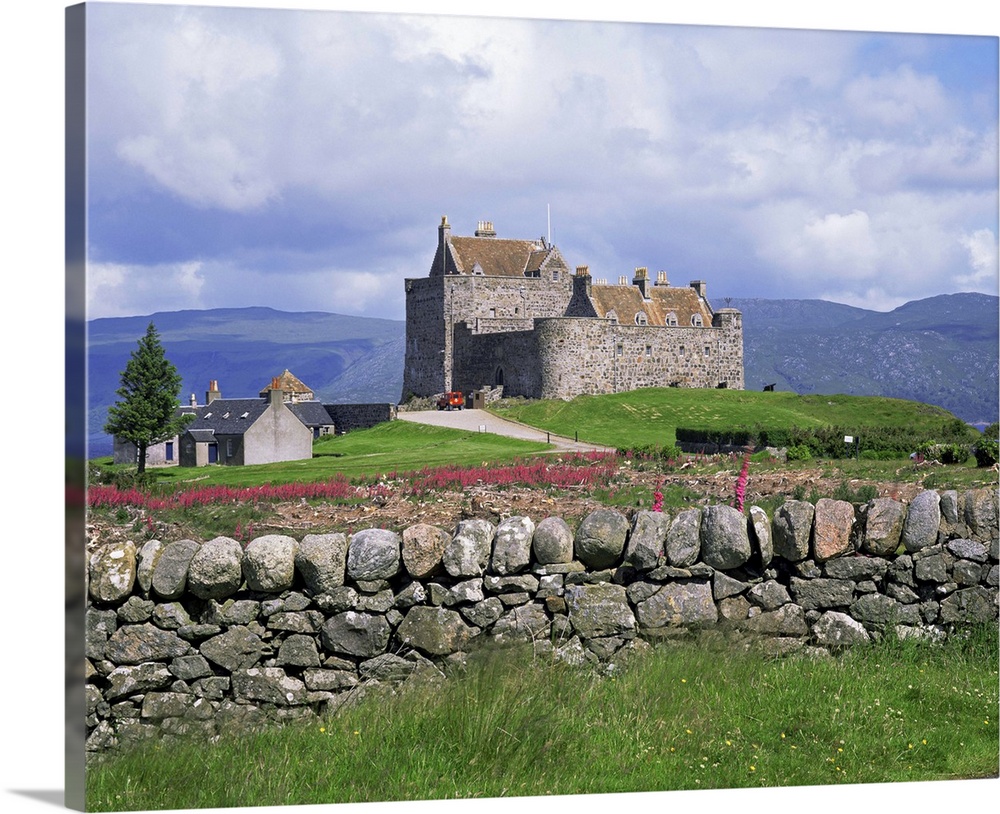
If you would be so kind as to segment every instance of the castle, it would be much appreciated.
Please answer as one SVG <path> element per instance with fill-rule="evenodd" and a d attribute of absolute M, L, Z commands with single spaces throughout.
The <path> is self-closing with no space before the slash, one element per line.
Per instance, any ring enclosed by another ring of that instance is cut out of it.
<path fill-rule="evenodd" d="M 502 386 L 504 395 L 551 399 L 619 392 L 647 387 L 744 388 L 741 312 L 728 308 L 713 310 L 706 297 L 705 282 L 696 281 L 685 287 L 671 286 L 663 270 L 651 281 L 647 268 L 637 268 L 631 281 L 621 276 L 616 285 L 592 279 L 588 267 L 579 265 L 572 273 L 557 247 L 544 240 L 499 239 L 491 222 L 481 221 L 473 237 L 453 236 L 446 216 L 438 228 L 438 246 L 427 278 L 406 278 L 406 347 L 402 400 L 456 390 L 467 392 Z"/>

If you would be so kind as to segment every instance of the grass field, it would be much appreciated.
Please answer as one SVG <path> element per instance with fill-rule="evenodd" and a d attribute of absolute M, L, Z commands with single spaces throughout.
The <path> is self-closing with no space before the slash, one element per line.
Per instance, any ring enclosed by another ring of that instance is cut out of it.
<path fill-rule="evenodd" d="M 373 692 L 313 724 L 206 742 L 138 747 L 106 761 L 93 761 L 86 778 L 90 811 L 352 802 L 869 783 L 995 777 L 998 772 L 998 674 L 996 626 L 944 645 L 888 640 L 831 658 L 788 657 L 777 659 L 728 645 L 720 634 L 658 647 L 634 656 L 609 673 L 509 650 L 479 654 L 463 679 L 411 687 L 397 693 Z"/>
<path fill-rule="evenodd" d="M 835 395 L 797 395 L 793 393 L 672 388 L 655 388 L 601 396 L 581 396 L 567 402 L 557 400 L 506 402 L 494 411 L 499 415 L 546 430 L 593 443 L 619 447 L 648 445 L 673 446 L 677 426 L 704 429 L 734 429 L 760 426 L 774 428 L 839 426 L 856 427 L 859 435 L 865 427 L 900 427 L 932 432 L 946 423 L 956 421 L 955 416 L 943 409 L 915 402 L 888 398 Z"/>

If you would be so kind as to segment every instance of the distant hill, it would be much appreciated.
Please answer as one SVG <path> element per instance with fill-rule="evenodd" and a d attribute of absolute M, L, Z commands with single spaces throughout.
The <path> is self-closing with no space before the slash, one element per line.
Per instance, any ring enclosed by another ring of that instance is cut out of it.
<path fill-rule="evenodd" d="M 745 388 L 754 391 L 774 382 L 776 389 L 801 393 L 889 396 L 928 403 L 945 408 L 970 423 L 998 420 L 998 347 L 1000 328 L 998 297 L 972 293 L 939 296 L 909 303 L 886 314 L 820 300 L 731 299 L 712 303 L 717 307 L 728 305 L 744 312 Z M 290 313 L 261 307 L 156 313 L 150 316 L 99 319 L 88 322 L 88 382 L 90 455 L 110 454 L 110 439 L 101 432 L 108 408 L 115 401 L 120 373 L 150 321 L 156 325 L 167 353 L 183 378 L 182 402 L 194 394 L 200 403 L 211 379 L 218 380 L 222 396 L 251 397 L 288 367 L 325 402 L 396 402 L 401 395 L 405 336 L 405 322 L 318 312 Z"/>
<path fill-rule="evenodd" d="M 729 299 L 726 304 L 743 311 L 746 389 L 760 389 L 773 382 L 778 390 L 823 394 L 876 395 L 913 400 L 941 406 L 969 423 L 989 423 L 998 419 L 998 344 L 1000 337 L 1000 300 L 995 296 L 970 293 L 937 296 L 905 304 L 890 312 L 877 312 L 819 300 Z"/>

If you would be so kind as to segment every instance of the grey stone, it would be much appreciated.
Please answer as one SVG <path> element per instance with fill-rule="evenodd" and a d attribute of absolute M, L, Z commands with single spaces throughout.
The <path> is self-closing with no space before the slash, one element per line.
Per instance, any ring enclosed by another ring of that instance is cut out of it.
<path fill-rule="evenodd" d="M 169 630 L 178 630 L 179 628 L 192 625 L 193 621 L 186 608 L 178 601 L 155 604 L 152 616 L 153 623 L 158 627 Z"/>
<path fill-rule="evenodd" d="M 926 490 L 917 494 L 910 503 L 903 526 L 901 537 L 901 541 L 907 552 L 915 552 L 936 543 L 941 519 L 940 504 L 940 498 L 937 492 L 930 490 Z"/>
<path fill-rule="evenodd" d="M 386 653 L 365 661 L 359 664 L 359 674 L 362 680 L 372 680 L 390 682 L 401 682 L 413 674 L 417 665 L 413 662 L 393 654 Z"/>
<path fill-rule="evenodd" d="M 748 584 L 727 575 L 720 571 L 716 571 L 712 577 L 712 585 L 713 595 L 716 601 L 732 596 L 740 594 L 747 590 Z M 689 571 L 686 577 L 690 578 Z"/>
<path fill-rule="evenodd" d="M 143 544 L 138 550 L 137 555 L 136 580 L 143 592 L 148 595 L 151 590 L 154 569 L 165 547 L 164 543 L 156 539 L 152 539 Z"/>
<path fill-rule="evenodd" d="M 774 556 L 771 522 L 763 508 L 756 506 L 751 506 L 749 511 L 750 529 L 752 536 L 752 545 L 755 544 L 761 560 L 762 567 L 768 567 Z"/>
<path fill-rule="evenodd" d="M 533 536 L 535 529 L 535 524 L 529 517 L 515 516 L 502 521 L 497 527 L 490 568 L 493 573 L 504 575 L 517 574 L 525 569 L 530 563 Z"/>
<path fill-rule="evenodd" d="M 815 510 L 812 504 L 798 500 L 787 500 L 777 511 L 772 522 L 773 543 L 775 555 L 791 562 L 799 562 L 810 556 L 810 544 Z"/>
<path fill-rule="evenodd" d="M 998 620 L 996 592 L 992 592 L 981 586 L 960 589 L 940 602 L 940 614 L 941 622 L 947 624 L 978 624 Z"/>
<path fill-rule="evenodd" d="M 700 555 L 701 539 L 700 530 L 702 518 L 702 509 L 694 508 L 680 512 L 672 521 L 666 538 L 666 555 L 669 565 L 677 567 L 687 567 L 696 563 Z"/>
<path fill-rule="evenodd" d="M 867 594 L 857 599 L 850 605 L 849 612 L 850 616 L 866 626 L 884 627 L 893 624 L 915 625 L 920 623 L 919 609 L 912 605 L 901 604 L 888 596 L 880 594 Z"/>
<path fill-rule="evenodd" d="M 88 659 L 103 659 L 105 648 L 109 639 L 115 632 L 118 626 L 118 620 L 114 610 L 99 610 L 92 607 L 88 607 L 85 614 L 85 654 Z"/>
<path fill-rule="evenodd" d="M 430 656 L 444 656 L 463 650 L 473 636 L 475 631 L 467 625 L 456 611 L 438 607 L 416 606 L 409 609 L 397 631 L 397 635 L 402 642 Z"/>
<path fill-rule="evenodd" d="M 636 513 L 625 550 L 624 564 L 634 567 L 641 572 L 651 570 L 659 564 L 660 558 L 665 557 L 666 538 L 670 527 L 670 516 L 662 512 L 641 511 Z"/>
<path fill-rule="evenodd" d="M 234 671 L 231 678 L 233 693 L 236 700 L 264 702 L 280 706 L 291 706 L 307 703 L 307 689 L 301 680 L 288 676 L 283 669 L 276 667 L 252 667 Z"/>
<path fill-rule="evenodd" d="M 187 581 L 188 590 L 197 597 L 203 599 L 225 599 L 237 592 L 242 582 L 242 546 L 235 540 L 221 535 L 201 545 L 190 562 Z"/>
<path fill-rule="evenodd" d="M 190 681 L 212 675 L 212 670 L 207 660 L 200 653 L 178 657 L 172 660 L 169 665 L 169 670 L 172 675 L 184 681 Z"/>
<path fill-rule="evenodd" d="M 284 640 L 279 647 L 276 664 L 280 666 L 307 667 L 318 667 L 321 662 L 314 638 L 303 634 L 293 634 Z"/>
<path fill-rule="evenodd" d="M 740 628 L 760 635 L 775 636 L 803 636 L 808 634 L 809 628 L 805 618 L 805 611 L 799 605 L 790 603 L 782 606 L 774 611 L 766 611 L 750 617 L 739 624 Z"/>
<path fill-rule="evenodd" d="M 796 603 L 800 605 L 804 610 L 823 609 L 849 606 L 853 600 L 855 586 L 852 580 L 839 580 L 822 578 L 816 579 L 804 579 L 793 576 L 790 581 L 791 591 Z"/>
<path fill-rule="evenodd" d="M 998 527 L 998 490 L 994 487 L 967 491 L 964 495 L 964 519 L 970 535 L 974 540 L 983 541 L 996 541 L 1000 535 Z"/>
<path fill-rule="evenodd" d="M 534 558 L 538 564 L 546 565 L 573 562 L 573 532 L 565 521 L 558 517 L 547 517 L 537 524 L 533 537 L 532 546 Z"/>
<path fill-rule="evenodd" d="M 697 581 L 682 583 L 668 583 L 658 590 L 653 596 L 636 606 L 636 615 L 640 626 L 645 629 L 673 626 L 695 627 L 715 624 L 718 619 L 718 612 L 712 594 L 712 589 L 708 582 Z"/>
<path fill-rule="evenodd" d="M 118 618 L 122 623 L 129 624 L 136 624 L 148 621 L 152 616 L 155 605 L 154 601 L 142 599 L 140 596 L 132 595 L 123 604 L 118 607 L 117 614 Z"/>
<path fill-rule="evenodd" d="M 248 628 L 240 626 L 231 628 L 227 631 L 202 643 L 199 650 L 204 657 L 230 673 L 237 669 L 250 667 L 257 663 L 261 657 L 264 647 L 262 639 Z"/>
<path fill-rule="evenodd" d="M 326 594 L 343 585 L 345 578 L 348 543 L 346 535 L 341 533 L 306 534 L 299 545 L 294 558 L 294 564 L 306 587 L 313 594 Z"/>
<path fill-rule="evenodd" d="M 906 515 L 906 507 L 898 501 L 886 497 L 874 499 L 867 504 L 864 536 L 862 542 L 862 551 L 877 556 L 889 556 L 895 553 L 900 544 L 901 535 Z"/>
<path fill-rule="evenodd" d="M 629 529 L 628 519 L 620 512 L 613 509 L 601 508 L 590 513 L 583 521 L 578 529 L 574 539 L 574 552 L 577 559 L 590 569 L 600 569 L 612 567 L 621 559 Z"/>
<path fill-rule="evenodd" d="M 311 691 L 331 691 L 335 692 L 353 688 L 359 684 L 359 678 L 353 673 L 345 670 L 329 669 L 318 669 L 307 669 L 303 671 L 303 678 L 306 688 Z"/>
<path fill-rule="evenodd" d="M 401 537 L 394 532 L 382 529 L 366 529 L 351 536 L 348 547 L 346 571 L 348 578 L 356 582 L 393 579 L 401 570 Z"/>
<path fill-rule="evenodd" d="M 161 597 L 168 600 L 180 598 L 186 589 L 188 569 L 191 561 L 199 547 L 198 543 L 192 540 L 185 539 L 169 543 L 165 546 L 157 559 L 152 576 L 152 590 Z"/>
<path fill-rule="evenodd" d="M 565 599 L 568 605 L 569 617 L 574 629 L 583 639 L 587 639 L 620 634 L 635 630 L 636 622 L 635 617 L 628 602 L 626 591 L 623 586 L 604 583 L 591 585 L 580 585 L 567 587 L 565 591 Z"/>
<path fill-rule="evenodd" d="M 503 614 L 505 610 L 503 603 L 497 597 L 490 597 L 471 606 L 464 606 L 459 609 L 462 616 L 470 625 L 484 629 L 496 622 Z"/>
<path fill-rule="evenodd" d="M 324 649 L 331 652 L 367 658 L 371 658 L 385 651 L 391 632 L 390 627 L 384 616 L 348 611 L 330 618 L 321 628 L 321 642 Z"/>
<path fill-rule="evenodd" d="M 746 517 L 734 508 L 726 505 L 711 505 L 703 508 L 701 527 L 701 561 L 712 567 L 724 570 L 737 568 L 743 565 L 749 560 L 751 553 Z"/>
<path fill-rule="evenodd" d="M 834 579 L 847 579 L 858 581 L 875 578 L 879 579 L 885 575 L 889 564 L 887 560 L 879 557 L 855 556 L 846 556 L 837 558 L 824 563 L 823 570 L 825 576 Z"/>
<path fill-rule="evenodd" d="M 868 643 L 872 639 L 862 624 L 856 621 L 847 614 L 834 611 L 826 611 L 811 628 L 817 644 L 826 647 L 840 648 L 841 647 Z"/>
<path fill-rule="evenodd" d="M 914 556 L 914 575 L 918 581 L 932 582 L 940 584 L 948 582 L 950 578 L 950 567 L 954 558 L 949 554 L 938 552 L 931 555 L 918 558 Z"/>
<path fill-rule="evenodd" d="M 988 549 L 986 545 L 980 542 L 963 539 L 955 539 L 946 543 L 946 549 L 957 558 L 969 560 L 979 563 L 986 563 L 988 558 Z"/>
<path fill-rule="evenodd" d="M 494 526 L 488 521 L 476 518 L 459 522 L 454 535 L 445 548 L 442 559 L 445 569 L 450 576 L 457 578 L 482 576 L 485 572 L 490 558 L 495 532 Z"/>
<path fill-rule="evenodd" d="M 772 611 L 792 601 L 786 588 L 775 580 L 769 580 L 752 586 L 747 593 L 747 598 L 754 604 L 766 611 Z"/>
<path fill-rule="evenodd" d="M 243 559 L 243 573 L 250 590 L 268 593 L 277 593 L 290 589 L 294 583 L 295 559 L 299 543 L 287 535 L 271 534 L 256 538 L 246 546 Z"/>
<path fill-rule="evenodd" d="M 111 635 L 104 649 L 105 657 L 114 663 L 120 665 L 134 665 L 146 662 L 164 661 L 191 653 L 192 647 L 174 632 L 160 629 L 149 623 L 139 625 L 130 625 L 119 628 Z"/>
<path fill-rule="evenodd" d="M 89 573 L 89 594 L 95 602 L 115 603 L 127 597 L 131 592 L 136 579 L 137 559 L 136 547 L 130 539 L 125 541 L 112 541 L 101 548 L 90 558 Z"/>
<path fill-rule="evenodd" d="M 106 676 L 107 686 L 104 692 L 104 697 L 108 702 L 139 693 L 166 688 L 174 681 L 174 677 L 165 664 L 156 662 L 146 662 L 142 664 L 119 666 Z"/>
<path fill-rule="evenodd" d="M 528 641 L 547 640 L 550 628 L 550 620 L 541 606 L 532 604 L 512 608 L 506 611 L 494 624 L 490 633 L 496 640 L 521 641 Z"/>

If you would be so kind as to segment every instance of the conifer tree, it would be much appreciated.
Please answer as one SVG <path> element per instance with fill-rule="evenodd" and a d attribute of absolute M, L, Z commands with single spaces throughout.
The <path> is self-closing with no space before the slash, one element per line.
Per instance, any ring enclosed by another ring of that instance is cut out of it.
<path fill-rule="evenodd" d="M 121 385 L 117 391 L 120 400 L 110 407 L 104 431 L 120 439 L 134 443 L 138 452 L 138 474 L 144 474 L 148 447 L 174 437 L 193 416 L 177 414 L 182 380 L 175 367 L 167 358 L 154 324 L 150 322 L 145 335 L 138 343 L 121 375 Z"/>

